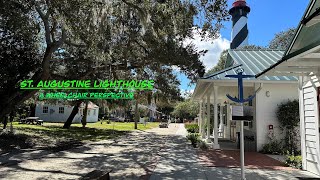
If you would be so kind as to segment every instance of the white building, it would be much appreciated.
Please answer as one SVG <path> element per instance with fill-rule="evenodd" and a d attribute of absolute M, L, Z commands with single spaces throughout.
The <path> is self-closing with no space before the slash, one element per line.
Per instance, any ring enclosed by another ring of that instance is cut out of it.
<path fill-rule="evenodd" d="M 219 150 L 220 146 L 217 138 L 236 140 L 236 132 L 240 132 L 240 121 L 232 121 L 231 108 L 235 103 L 231 102 L 225 95 L 229 94 L 233 97 L 238 96 L 238 89 L 237 79 L 231 79 L 224 76 L 236 73 L 237 68 L 242 68 L 247 75 L 255 75 L 260 73 L 269 67 L 277 61 L 283 56 L 284 51 L 270 50 L 229 50 L 226 64 L 227 68 L 206 77 L 197 80 L 197 84 L 192 99 L 200 103 L 200 114 L 199 118 L 200 130 L 203 138 L 210 142 L 213 136 L 214 140 L 213 147 Z M 276 116 L 277 105 L 288 100 L 298 99 L 298 82 L 296 77 L 288 76 L 266 76 L 261 79 L 252 78 L 244 80 L 244 99 L 256 92 L 256 97 L 250 102 L 244 105 L 252 106 L 253 110 L 253 121 L 244 123 L 247 135 L 253 136 L 253 142 L 251 144 L 251 151 L 258 151 L 262 149 L 263 145 L 269 143 L 269 133 L 272 132 L 279 141 L 283 137 Z M 209 128 L 204 129 L 205 122 L 210 122 L 215 127 L 212 133 Z M 209 108 L 206 104 L 213 104 L 213 109 Z M 273 129 L 268 129 L 273 126 Z"/>
<path fill-rule="evenodd" d="M 289 47 L 282 58 L 262 73 L 258 74 L 257 77 L 262 78 L 267 75 L 292 75 L 299 76 L 299 84 L 300 122 L 301 144 L 302 165 L 303 169 L 320 175 L 320 143 L 319 132 L 320 128 L 319 117 L 319 111 L 320 83 L 319 79 L 320 67 L 320 0 L 311 0 L 309 5 L 298 27 L 295 35 Z"/>
<path fill-rule="evenodd" d="M 73 108 L 73 106 L 61 104 L 49 104 L 41 102 L 40 102 L 36 104 L 35 116 L 38 117 L 46 122 L 65 122 L 71 113 Z M 90 101 L 88 104 L 88 109 L 87 114 L 88 112 L 87 121 L 88 123 L 93 122 L 97 122 L 98 120 L 99 107 Z M 81 123 L 81 119 L 82 119 L 85 106 L 85 103 L 82 103 L 79 108 L 79 111 L 73 120 L 73 123 Z"/>

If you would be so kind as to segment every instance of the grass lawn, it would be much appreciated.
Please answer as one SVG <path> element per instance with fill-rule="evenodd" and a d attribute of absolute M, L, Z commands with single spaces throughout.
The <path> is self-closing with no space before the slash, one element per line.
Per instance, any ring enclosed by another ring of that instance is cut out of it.
<path fill-rule="evenodd" d="M 45 122 L 42 126 L 38 125 L 22 124 L 17 123 L 19 122 L 14 122 L 13 127 L 21 133 L 33 134 L 34 135 L 48 136 L 52 138 L 71 138 L 77 140 L 88 140 L 93 141 L 107 139 L 123 134 L 127 131 L 131 131 L 134 130 L 134 122 L 127 123 L 117 122 L 113 122 L 110 124 L 105 123 L 104 121 L 102 125 L 100 122 L 92 123 L 87 124 L 86 128 L 82 128 L 82 124 L 72 124 L 70 129 L 62 129 L 63 123 L 49 123 Z M 150 122 L 145 126 L 142 124 L 138 124 L 138 130 L 144 130 L 156 127 L 160 124 L 156 122 Z"/>
<path fill-rule="evenodd" d="M 111 122 L 111 124 L 96 122 L 98 123 L 88 123 L 86 128 L 82 128 L 82 124 L 72 124 L 70 129 L 62 129 L 63 123 L 49 123 L 45 122 L 42 126 L 38 125 L 20 124 L 14 121 L 13 126 L 16 132 L 16 135 L 8 135 L 4 134 L 0 135 L 0 140 L 1 142 L 0 149 L 4 150 L 5 149 L 7 150 L 14 147 L 22 148 L 24 147 L 28 148 L 33 147 L 56 147 L 60 145 L 66 145 L 70 146 L 71 141 L 72 142 L 82 143 L 86 141 L 96 141 L 114 138 L 119 136 L 124 135 L 130 131 L 134 130 L 134 123 Z M 144 130 L 156 127 L 160 124 L 156 122 L 150 122 L 145 126 L 142 124 L 138 124 L 138 130 Z"/>

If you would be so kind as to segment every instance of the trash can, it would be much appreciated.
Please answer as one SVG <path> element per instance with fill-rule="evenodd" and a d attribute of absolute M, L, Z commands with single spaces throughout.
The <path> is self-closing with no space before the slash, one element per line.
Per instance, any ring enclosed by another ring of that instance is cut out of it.
<path fill-rule="evenodd" d="M 248 131 L 244 131 L 244 148 L 246 152 L 255 152 L 256 150 L 255 136 L 249 132 Z M 240 132 L 236 132 L 237 137 L 236 141 L 237 147 L 237 149 L 240 149 Z"/>

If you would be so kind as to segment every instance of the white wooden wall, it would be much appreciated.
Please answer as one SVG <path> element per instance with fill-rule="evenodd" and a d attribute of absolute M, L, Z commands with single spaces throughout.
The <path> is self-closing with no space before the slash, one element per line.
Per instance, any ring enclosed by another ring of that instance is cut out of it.
<path fill-rule="evenodd" d="M 308 80 L 302 88 L 302 93 L 300 90 L 300 95 L 299 100 L 300 104 L 301 136 L 301 146 L 302 144 L 301 150 L 303 161 L 303 169 L 312 172 L 316 174 L 320 174 L 320 168 L 319 164 L 320 162 L 319 158 L 320 154 L 319 137 L 319 116 L 317 96 L 317 88 L 312 78 Z"/>

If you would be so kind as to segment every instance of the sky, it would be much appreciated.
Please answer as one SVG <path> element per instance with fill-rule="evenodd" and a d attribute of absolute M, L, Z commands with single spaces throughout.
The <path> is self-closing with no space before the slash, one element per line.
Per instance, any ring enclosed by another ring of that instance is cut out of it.
<path fill-rule="evenodd" d="M 306 8 L 310 0 L 297 0 L 293 1 L 275 0 L 247 0 L 247 4 L 251 7 L 251 11 L 248 16 L 249 44 L 251 44 L 263 46 L 267 46 L 269 42 L 273 38 L 276 33 L 287 30 L 289 28 L 293 27 L 297 27 Z M 232 26 L 232 21 L 224 22 L 224 26 L 220 33 L 221 37 L 217 39 L 212 42 L 206 42 L 200 41 L 200 38 L 196 36 L 192 41 L 196 46 L 199 51 L 205 49 L 209 50 L 207 54 L 203 57 L 201 57 L 201 60 L 204 64 L 207 70 L 213 67 L 217 63 L 220 53 L 225 49 L 229 48 Z M 181 93 L 188 92 L 193 92 L 195 85 L 189 86 L 188 85 L 190 81 L 182 74 L 178 74 L 178 77 L 181 82 L 180 89 Z M 229 9 L 231 7 L 234 0 L 228 0 Z"/>

